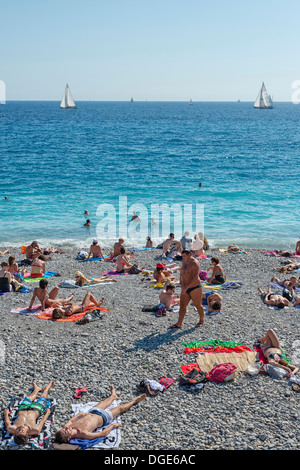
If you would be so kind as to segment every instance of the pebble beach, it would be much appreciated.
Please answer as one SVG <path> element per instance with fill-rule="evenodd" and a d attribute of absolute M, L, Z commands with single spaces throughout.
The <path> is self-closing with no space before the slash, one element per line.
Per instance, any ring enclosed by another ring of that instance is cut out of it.
<path fill-rule="evenodd" d="M 1 365 L 0 386 L 0 406 L 2 411 L 6 408 L 11 396 L 30 393 L 32 381 L 43 387 L 53 379 L 56 383 L 48 396 L 56 398 L 57 403 L 52 430 L 53 434 L 70 418 L 72 404 L 77 401 L 72 397 L 76 388 L 85 386 L 88 390 L 79 402 L 100 401 L 109 395 L 110 385 L 114 386 L 122 403 L 129 401 L 140 393 L 136 388 L 143 379 L 157 380 L 163 376 L 172 377 L 176 382 L 165 391 L 147 399 L 122 415 L 121 442 L 116 451 L 159 450 L 300 450 L 299 395 L 292 388 L 288 379 L 276 380 L 267 375 L 260 374 L 253 377 L 241 371 L 233 381 L 221 384 L 207 382 L 199 393 L 189 393 L 177 383 L 182 374 L 178 365 L 196 363 L 197 353 L 184 354 L 184 342 L 218 340 L 239 342 L 251 348 L 258 337 L 263 336 L 270 327 L 275 330 L 291 362 L 299 367 L 299 317 L 300 311 L 291 306 L 280 311 L 265 306 L 257 290 L 259 285 L 264 291 L 274 274 L 283 279 L 290 276 L 277 273 L 274 268 L 280 266 L 285 259 L 267 256 L 259 249 L 247 249 L 245 254 L 224 254 L 216 248 L 206 251 L 208 258 L 200 261 L 201 269 L 205 270 L 211 265 L 209 257 L 217 255 L 228 279 L 242 281 L 242 286 L 236 289 L 222 290 L 222 313 L 206 317 L 202 328 L 194 328 L 199 318 L 193 307 L 189 305 L 182 329 L 170 330 L 169 325 L 177 321 L 178 312 L 167 312 L 166 316 L 157 318 L 154 313 L 141 311 L 144 305 L 157 305 L 160 290 L 148 287 L 140 275 L 116 276 L 117 283 L 94 286 L 90 290 L 97 299 L 105 298 L 103 306 L 108 309 L 100 320 L 82 325 L 38 319 L 31 315 L 18 315 L 10 310 L 28 306 L 32 294 L 14 292 L 0 297 L 0 339 L 4 348 L 4 358 Z M 91 261 L 83 263 L 75 259 L 79 248 L 66 248 L 64 254 L 53 254 L 47 264 L 47 270 L 59 273 L 60 277 L 50 277 L 48 290 L 67 279 L 74 279 L 75 271 L 80 270 L 87 276 L 98 277 L 103 272 L 114 268 L 112 263 L 104 261 Z M 134 262 L 152 271 L 161 255 L 161 249 L 134 252 Z M 74 291 L 74 301 L 82 302 L 87 289 L 61 289 L 58 297 L 67 297 Z M 22 259 L 21 250 L 6 246 L 17 261 Z M 8 255 L 3 255 L 0 261 L 7 260 Z M 175 292 L 180 295 L 180 285 Z"/>

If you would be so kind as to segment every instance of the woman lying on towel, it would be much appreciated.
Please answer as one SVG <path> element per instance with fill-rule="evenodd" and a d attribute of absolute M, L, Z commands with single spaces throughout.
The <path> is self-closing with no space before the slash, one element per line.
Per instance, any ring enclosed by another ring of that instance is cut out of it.
<path fill-rule="evenodd" d="M 286 273 L 291 272 L 300 268 L 300 263 L 294 263 L 290 262 L 290 263 L 284 266 L 276 268 L 274 269 L 281 273 Z"/>
<path fill-rule="evenodd" d="M 283 358 L 282 348 L 280 344 L 279 340 L 274 330 L 270 329 L 263 338 L 257 338 L 261 345 L 264 355 L 268 361 L 269 364 L 282 368 L 289 372 L 289 376 L 295 374 L 300 370 L 297 367 L 287 363 Z"/>
<path fill-rule="evenodd" d="M 226 281 L 226 277 L 220 264 L 219 263 L 219 258 L 217 257 L 212 257 L 211 260 L 212 266 L 207 269 L 207 271 L 212 270 L 212 273 L 210 278 L 207 282 L 209 283 L 207 284 L 222 284 Z"/>
<path fill-rule="evenodd" d="M 85 275 L 79 271 L 76 271 L 75 276 L 75 281 L 76 285 L 78 285 L 82 287 L 86 285 L 91 285 L 98 284 L 106 282 L 117 282 L 115 279 L 107 277 L 108 276 L 103 276 L 99 278 L 89 278 L 85 277 Z"/>
<path fill-rule="evenodd" d="M 53 319 L 60 319 L 65 318 L 77 313 L 81 313 L 85 312 L 89 308 L 95 306 L 95 308 L 100 308 L 104 301 L 104 297 L 98 302 L 93 295 L 89 291 L 85 296 L 83 302 L 79 304 L 71 302 L 68 304 L 62 305 L 59 307 L 53 309 L 52 316 Z"/>

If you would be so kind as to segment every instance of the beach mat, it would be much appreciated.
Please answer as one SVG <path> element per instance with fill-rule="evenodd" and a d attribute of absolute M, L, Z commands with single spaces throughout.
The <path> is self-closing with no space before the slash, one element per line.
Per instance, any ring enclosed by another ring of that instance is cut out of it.
<path fill-rule="evenodd" d="M 11 310 L 10 313 L 18 314 L 21 315 L 36 316 L 40 314 L 42 314 L 41 305 L 39 304 L 35 304 L 37 305 L 33 305 L 32 309 L 28 310 L 28 309 L 29 308 L 25 307 L 14 309 Z M 52 313 L 53 308 L 47 308 L 44 313 Z"/>
<path fill-rule="evenodd" d="M 51 312 L 45 312 L 41 314 L 38 314 L 36 317 L 43 320 L 48 320 L 58 322 L 65 322 L 72 323 L 76 322 L 84 317 L 88 311 L 95 310 L 105 311 L 109 311 L 109 309 L 100 307 L 90 306 L 92 307 L 89 307 L 83 312 L 78 313 L 74 314 L 69 317 L 60 319 L 53 320 L 52 315 L 53 309 L 51 309 Z"/>
<path fill-rule="evenodd" d="M 238 353 L 234 352 L 218 353 L 204 353 L 198 355 L 196 361 L 201 371 L 211 371 L 215 365 L 215 363 L 221 364 L 222 363 L 232 363 L 237 367 L 237 371 L 245 371 L 250 363 L 255 362 L 256 358 L 256 351 L 249 351 L 245 350 L 245 351 Z"/>
<path fill-rule="evenodd" d="M 42 277 L 35 278 L 31 278 L 31 277 L 30 273 L 25 273 L 24 276 L 24 281 L 27 282 L 38 282 L 42 279 L 48 278 L 54 276 L 58 275 L 57 274 L 56 272 L 50 272 L 48 271 L 44 273 Z"/>
<path fill-rule="evenodd" d="M 81 285 L 76 285 L 76 281 L 74 280 L 67 280 L 58 285 L 61 288 L 77 288 L 75 289 L 82 288 L 91 288 L 96 286 L 100 286 L 110 284 L 114 283 L 110 281 L 99 283 L 97 283 L 89 285 L 79 286 Z"/>
<path fill-rule="evenodd" d="M 45 423 L 42 431 L 39 435 L 35 436 L 29 436 L 28 444 L 24 446 L 16 444 L 12 435 L 8 432 L 6 428 L 4 418 L 1 422 L 0 429 L 0 448 L 4 449 L 19 450 L 46 450 L 50 447 L 51 439 L 51 430 L 53 422 L 56 405 L 56 399 L 47 398 L 50 402 L 50 414 Z M 17 416 L 17 411 L 19 406 L 21 402 L 26 396 L 20 396 L 16 398 L 12 397 L 7 408 L 10 410 L 9 418 L 12 424 L 13 424 Z"/>
<path fill-rule="evenodd" d="M 76 439 L 72 439 L 68 442 L 73 445 L 77 445 L 83 450 L 89 448 L 89 447 L 101 449 L 110 449 L 119 447 L 121 440 L 121 432 L 119 427 L 112 430 L 106 437 L 92 440 Z M 91 402 L 84 404 L 72 404 L 72 417 L 80 413 L 86 413 L 92 408 L 96 406 L 98 402 Z M 120 405 L 120 400 L 114 400 L 114 402 L 105 410 L 108 411 L 115 407 Z M 120 415 L 114 418 L 113 423 L 121 423 L 121 419 Z M 106 427 L 102 427 L 96 430 L 98 433 Z"/>

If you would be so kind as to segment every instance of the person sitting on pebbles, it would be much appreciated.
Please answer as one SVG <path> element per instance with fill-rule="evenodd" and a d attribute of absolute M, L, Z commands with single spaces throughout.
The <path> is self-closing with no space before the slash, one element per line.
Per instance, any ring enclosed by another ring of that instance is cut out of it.
<path fill-rule="evenodd" d="M 34 436 L 40 434 L 41 431 L 50 414 L 50 403 L 48 399 L 48 391 L 54 386 L 55 382 L 51 381 L 45 388 L 38 387 L 34 382 L 32 383 L 33 387 L 32 393 L 22 400 L 17 412 L 17 417 L 13 425 L 10 421 L 9 416 L 9 409 L 4 410 L 4 419 L 7 431 L 14 436 L 15 443 L 19 445 L 26 445 L 30 436 Z M 36 398 L 40 392 L 42 392 L 39 399 Z"/>
<path fill-rule="evenodd" d="M 43 312 L 46 308 L 50 308 L 56 306 L 63 305 L 67 304 L 71 302 L 74 296 L 73 293 L 69 298 L 65 299 L 60 298 L 56 299 L 59 291 L 59 287 L 55 287 L 51 290 L 49 295 L 47 291 L 48 285 L 48 279 L 41 279 L 39 283 L 39 287 L 34 287 L 33 293 L 28 310 L 32 309 L 34 302 L 36 298 L 41 302 L 41 308 Z"/>
<path fill-rule="evenodd" d="M 167 309 L 170 308 L 174 307 L 175 305 L 179 305 L 180 300 L 178 296 L 174 296 L 176 286 L 174 283 L 170 282 L 162 291 L 159 296 L 159 300 L 160 304 L 163 304 Z"/>
<path fill-rule="evenodd" d="M 219 258 L 217 257 L 212 257 L 211 260 L 212 266 L 207 269 L 207 271 L 212 270 L 212 273 L 210 277 L 207 282 L 209 283 L 207 284 L 222 284 L 226 281 L 226 277 L 220 264 L 219 263 Z"/>
<path fill-rule="evenodd" d="M 94 239 L 91 246 L 90 247 L 89 253 L 87 258 L 88 260 L 91 256 L 94 258 L 104 258 L 102 251 L 97 239 Z"/>
<path fill-rule="evenodd" d="M 59 443 L 66 443 L 74 439 L 94 440 L 95 439 L 108 436 L 113 429 L 121 426 L 121 423 L 113 423 L 113 420 L 118 416 L 126 412 L 135 405 L 146 399 L 146 394 L 139 395 L 131 401 L 107 410 L 118 397 L 116 393 L 115 388 L 111 386 L 111 394 L 109 398 L 100 402 L 96 405 L 89 409 L 88 413 L 79 413 L 72 417 L 55 435 L 55 441 Z M 96 432 L 96 430 L 105 426 L 103 430 Z"/>

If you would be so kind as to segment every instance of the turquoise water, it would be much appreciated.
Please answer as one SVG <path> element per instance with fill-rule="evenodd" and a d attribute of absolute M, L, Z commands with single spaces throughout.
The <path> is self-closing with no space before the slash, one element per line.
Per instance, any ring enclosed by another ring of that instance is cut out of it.
<path fill-rule="evenodd" d="M 1 166 L 0 189 L 0 245 L 27 243 L 35 239 L 44 244 L 81 245 L 99 234 L 97 227 L 101 218 L 97 212 L 99 205 L 106 203 L 115 207 L 118 222 L 119 196 L 127 197 L 128 210 L 133 203 L 144 204 L 148 211 L 153 203 L 203 205 L 204 211 L 204 232 L 213 246 L 225 246 L 227 242 L 235 242 L 244 247 L 293 248 L 300 235 L 299 217 L 300 135 L 300 107 L 291 103 L 277 103 L 273 110 L 255 110 L 252 103 L 208 102 L 197 102 L 190 106 L 184 102 L 78 102 L 77 110 L 60 110 L 58 102 L 8 102 L 0 107 L 0 158 Z M 83 212 L 88 209 L 91 228 L 84 227 L 85 218 Z M 145 239 L 137 234 L 136 240 L 131 238 L 132 244 L 141 245 Z M 104 245 L 112 240 L 104 240 Z M 127 219 L 132 215 L 130 210 Z"/>

